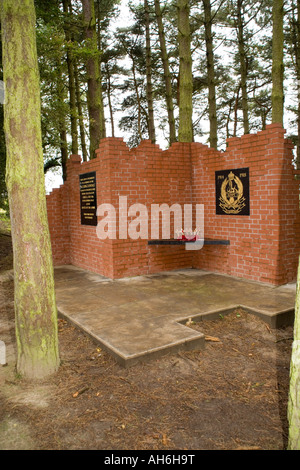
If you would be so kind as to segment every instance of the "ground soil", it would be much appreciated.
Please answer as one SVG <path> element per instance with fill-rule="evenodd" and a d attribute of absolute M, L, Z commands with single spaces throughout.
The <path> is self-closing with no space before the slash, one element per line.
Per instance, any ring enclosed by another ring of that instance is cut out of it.
<path fill-rule="evenodd" d="M 41 450 L 89 449 L 118 450 L 256 450 L 282 450 L 286 448 L 288 431 L 287 414 L 290 357 L 293 332 L 291 327 L 272 330 L 261 320 L 239 309 L 225 317 L 214 321 L 205 321 L 190 325 L 206 334 L 206 346 L 203 351 L 183 352 L 125 369 L 118 365 L 113 358 L 90 339 L 65 320 L 59 319 L 59 334 L 61 365 L 56 375 L 36 383 L 29 383 L 15 373 L 15 358 L 13 280 L 8 270 L 12 268 L 11 239 L 3 230 L 0 239 L 0 339 L 6 343 L 8 364 L 0 367 L 0 450 L 30 449 Z"/>

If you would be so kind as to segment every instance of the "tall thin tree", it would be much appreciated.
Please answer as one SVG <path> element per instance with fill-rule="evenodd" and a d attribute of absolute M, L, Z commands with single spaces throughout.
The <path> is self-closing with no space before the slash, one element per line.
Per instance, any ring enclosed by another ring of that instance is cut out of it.
<path fill-rule="evenodd" d="M 149 138 L 154 144 L 156 140 L 155 131 L 154 117 L 153 100 L 152 77 L 152 64 L 151 49 L 150 26 L 150 16 L 148 0 L 144 0 L 145 20 L 146 42 L 146 89 L 148 109 L 148 118 Z"/>
<path fill-rule="evenodd" d="M 295 306 L 294 335 L 291 358 L 290 369 L 290 380 L 288 406 L 288 419 L 289 425 L 288 448 L 290 450 L 300 450 L 300 402 L 299 398 L 300 392 L 300 257 L 299 257 L 297 286 Z M 300 55 L 299 50 L 300 28 L 299 20 L 300 12 L 300 0 L 297 0 L 297 17 L 294 11 L 293 17 L 294 21 L 293 27 L 295 55 L 296 75 L 298 79 L 298 94 L 300 90 L 300 85 L 299 81 L 300 77 Z M 298 166 L 299 164 L 299 143 L 298 141 L 297 151 L 298 150 L 297 154 Z M 299 127 L 300 117 L 298 114 L 298 140 L 299 138 Z M 300 93 L 298 96 L 298 108 L 299 110 Z"/>
<path fill-rule="evenodd" d="M 205 39 L 206 45 L 207 78 L 208 80 L 208 104 L 209 116 L 210 130 L 209 139 L 210 147 L 217 148 L 217 143 L 218 139 L 217 132 L 217 122 L 216 99 L 216 90 L 215 77 L 214 56 L 213 41 L 212 32 L 212 23 L 211 0 L 203 0 L 204 14 Z"/>
<path fill-rule="evenodd" d="M 281 123 L 283 126 L 284 104 L 284 90 L 283 86 L 284 68 L 283 55 L 284 35 L 283 30 L 284 8 L 284 0 L 273 0 L 273 27 L 272 50 L 272 123 Z"/>
<path fill-rule="evenodd" d="M 160 45 L 161 57 L 162 59 L 164 72 L 165 90 L 166 101 L 168 118 L 169 130 L 169 143 L 171 144 L 176 141 L 176 130 L 174 113 L 174 109 L 172 87 L 171 76 L 168 57 L 163 21 L 162 17 L 162 13 L 159 0 L 155 0 L 155 13 L 157 21 Z"/>
<path fill-rule="evenodd" d="M 193 124 L 192 119 L 193 109 L 192 105 L 193 83 L 192 67 L 191 44 L 190 17 L 190 9 L 189 0 L 177 0 L 178 26 L 178 34 L 179 56 L 180 63 L 179 66 L 179 123 L 178 138 L 180 142 L 193 142 Z"/>
<path fill-rule="evenodd" d="M 88 42 L 89 50 L 86 64 L 88 87 L 88 100 L 90 144 L 90 158 L 95 158 L 95 151 L 98 147 L 100 139 L 105 138 L 105 123 L 103 118 L 103 114 L 101 106 L 102 101 L 101 94 L 101 86 L 99 60 L 99 54 L 97 40 L 96 24 L 94 0 L 82 0 L 85 35 Z"/>
<path fill-rule="evenodd" d="M 66 167 L 68 158 L 67 130 L 66 125 L 66 120 L 65 113 L 61 112 L 59 114 L 59 127 L 60 141 L 61 161 L 62 173 L 63 181 L 65 181 L 67 177 Z M 57 76 L 58 74 L 57 83 L 57 96 L 60 103 L 64 103 L 64 83 L 62 73 L 62 67 L 61 63 L 57 63 Z"/>
<path fill-rule="evenodd" d="M 243 10 L 245 5 L 245 0 L 237 0 L 237 24 L 238 46 L 240 67 L 241 87 L 242 98 L 242 102 L 243 122 L 244 134 L 249 134 L 249 109 L 248 104 L 247 81 L 247 62 L 245 46 L 244 31 L 244 25 Z"/>
<path fill-rule="evenodd" d="M 78 114 L 78 118 L 80 133 L 80 137 L 82 157 L 83 161 L 87 161 L 88 157 L 88 154 L 86 144 L 86 136 L 84 124 L 84 119 L 82 102 L 81 95 L 79 75 L 78 65 L 76 59 L 74 62 L 74 76 L 75 80 L 76 100 Z"/>
<path fill-rule="evenodd" d="M 63 9 L 65 16 L 64 27 L 66 39 L 66 46 L 67 52 L 66 57 L 68 70 L 69 92 L 70 113 L 71 131 L 71 148 L 72 154 L 78 154 L 78 130 L 77 126 L 78 122 L 77 106 L 76 99 L 75 73 L 74 68 L 74 62 L 75 62 L 72 51 L 72 39 L 70 31 L 69 19 L 72 12 L 71 0 L 63 0 Z"/>
<path fill-rule="evenodd" d="M 97 15 L 96 24 L 96 28 L 97 40 L 98 50 L 101 54 L 99 58 L 99 83 L 102 84 L 102 71 L 101 65 L 102 61 L 102 42 L 101 19 L 101 10 L 100 5 L 102 1 L 103 4 L 103 0 L 96 0 Z M 104 138 L 106 135 L 105 114 L 104 109 L 104 105 L 102 89 L 102 85 L 101 85 L 99 89 L 100 93 L 100 101 L 101 123 L 101 138 Z"/>
<path fill-rule="evenodd" d="M 292 1 L 292 7 L 289 15 L 290 19 L 289 23 L 291 40 L 291 50 L 292 62 L 294 66 L 294 74 L 296 79 L 297 93 L 297 107 L 295 107 L 296 118 L 297 122 L 297 156 L 296 160 L 297 168 L 300 169 L 300 0 Z"/>

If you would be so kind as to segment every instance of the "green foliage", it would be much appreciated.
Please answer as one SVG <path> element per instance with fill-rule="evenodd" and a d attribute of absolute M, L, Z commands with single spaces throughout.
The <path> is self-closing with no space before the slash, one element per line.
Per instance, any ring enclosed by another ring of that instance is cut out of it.
<path fill-rule="evenodd" d="M 43 147 L 46 168 L 61 159 L 62 145 L 62 122 L 66 130 L 68 145 L 67 154 L 71 153 L 71 116 L 68 89 L 68 71 L 66 63 L 67 51 L 76 61 L 83 129 L 88 139 L 87 87 L 86 60 L 96 55 L 101 61 L 102 88 L 106 120 L 110 122 L 111 135 L 118 133 L 117 124 L 130 146 L 138 144 L 142 138 L 148 138 L 149 119 L 146 88 L 145 11 L 144 0 L 126 2 L 131 9 L 132 22 L 117 32 L 110 27 L 120 13 L 121 0 L 95 0 L 96 27 L 98 39 L 97 49 L 85 37 L 83 24 L 81 0 L 71 0 L 71 12 L 63 13 L 62 0 L 35 0 L 37 16 L 37 37 L 41 83 Z M 211 2 L 218 132 L 218 140 L 223 148 L 227 137 L 243 134 L 243 106 L 241 78 L 241 61 L 238 31 L 238 11 L 242 20 L 249 132 L 255 132 L 262 129 L 271 122 L 272 60 L 272 0 L 215 0 Z M 208 77 L 206 55 L 203 1 L 190 0 L 190 19 L 193 83 L 193 132 L 195 140 L 209 138 L 208 123 Z M 166 92 L 154 3 L 149 1 L 152 73 L 155 127 L 160 130 L 160 143 L 164 146 L 168 142 Z M 179 62 L 177 8 L 177 0 L 160 0 L 166 43 L 176 126 L 178 132 Z M 286 7 L 287 11 L 285 26 L 285 58 L 286 76 L 297 77 L 295 47 L 299 41 L 295 35 L 295 26 L 297 22 L 296 0 L 290 0 Z M 297 124 L 298 106 L 287 104 L 287 109 L 296 116 L 288 122 L 292 136 L 297 136 Z M 297 89 L 289 86 L 288 92 L 296 98 Z M 73 40 L 67 41 L 65 31 L 66 26 Z M 0 144 L 2 166 L 5 158 Z"/>
<path fill-rule="evenodd" d="M 41 20 L 37 30 L 37 42 L 39 58 L 40 80 L 41 86 L 42 108 L 42 124 L 43 152 L 46 160 L 53 158 L 53 156 L 58 156 L 60 149 L 60 131 L 59 124 L 62 118 L 68 114 L 68 107 L 66 99 L 66 89 L 63 85 L 63 94 L 64 100 L 61 100 L 62 93 L 58 90 L 62 86 L 61 81 L 66 79 L 66 67 L 62 67 L 64 54 L 64 36 L 61 30 L 55 25 L 42 23 Z"/>

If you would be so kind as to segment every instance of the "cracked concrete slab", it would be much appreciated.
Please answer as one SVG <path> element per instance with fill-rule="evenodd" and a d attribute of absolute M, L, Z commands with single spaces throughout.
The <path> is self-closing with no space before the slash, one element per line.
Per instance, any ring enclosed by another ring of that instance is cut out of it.
<path fill-rule="evenodd" d="M 71 321 L 113 355 L 120 364 L 126 367 L 140 361 L 158 357 L 164 354 L 185 349 L 198 349 L 204 347 L 205 339 L 203 334 L 184 325 L 189 318 L 199 321 L 204 318 L 213 319 L 230 312 L 240 306 L 246 310 L 261 317 L 273 328 L 293 323 L 296 288 L 295 284 L 276 287 L 256 282 L 193 269 L 182 270 L 117 280 L 112 280 L 73 266 L 55 267 L 56 296 L 59 313 Z"/>

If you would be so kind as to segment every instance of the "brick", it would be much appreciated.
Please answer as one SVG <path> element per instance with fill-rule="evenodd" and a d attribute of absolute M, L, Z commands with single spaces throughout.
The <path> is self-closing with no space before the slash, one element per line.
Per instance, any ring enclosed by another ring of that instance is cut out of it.
<path fill-rule="evenodd" d="M 277 123 L 256 134 L 230 139 L 226 152 L 220 152 L 199 143 L 176 143 L 165 151 L 145 140 L 135 149 L 129 150 L 122 139 L 106 138 L 101 141 L 94 160 L 82 163 L 79 155 L 71 156 L 67 165 L 68 178 L 64 185 L 54 191 L 47 197 L 48 219 L 55 265 L 69 262 L 113 278 L 156 272 L 184 267 L 195 267 L 278 284 L 293 281 L 296 276 L 297 262 L 300 249 L 299 182 L 294 177 L 295 172 L 292 166 L 292 144 L 284 138 L 284 131 Z M 205 204 L 205 235 L 212 238 L 227 238 L 231 240 L 231 246 L 206 246 L 200 251 L 187 252 L 183 247 L 170 246 L 166 247 L 148 246 L 146 240 L 98 240 L 95 227 L 80 226 L 79 174 L 96 170 L 97 178 L 97 201 L 117 204 L 120 195 L 128 196 L 128 205 L 138 202 L 146 205 L 150 214 L 150 205 L 154 203 Z M 215 171 L 246 166 L 250 168 L 250 216 L 216 216 L 215 211 Z"/>

